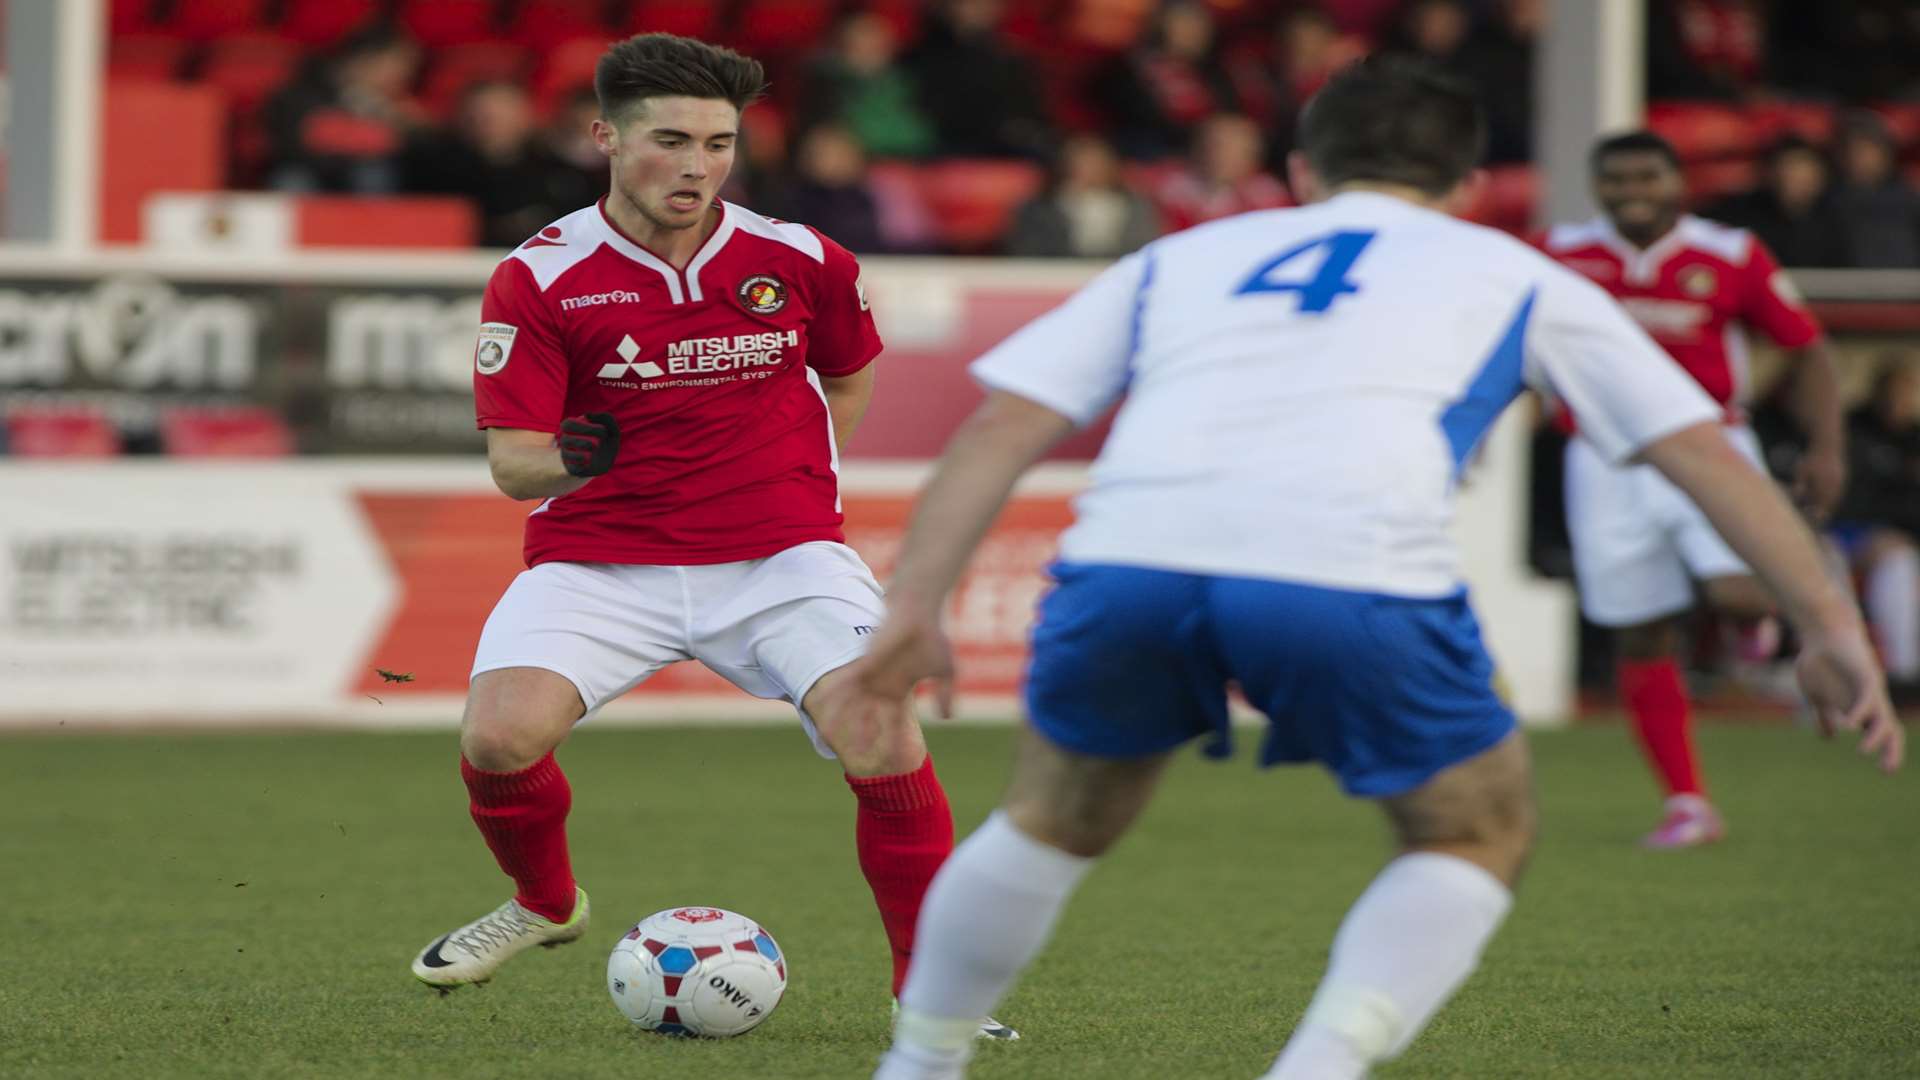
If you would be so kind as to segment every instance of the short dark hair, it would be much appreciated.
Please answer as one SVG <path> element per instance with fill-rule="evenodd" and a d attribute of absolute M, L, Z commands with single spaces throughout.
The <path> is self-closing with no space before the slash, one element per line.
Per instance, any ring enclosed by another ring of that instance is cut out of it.
<path fill-rule="evenodd" d="M 1428 60 L 1397 54 L 1374 54 L 1338 71 L 1301 111 L 1298 145 L 1322 180 L 1330 186 L 1353 181 L 1376 181 L 1409 185 L 1431 195 L 1441 195 L 1458 185 L 1482 159 L 1487 139 L 1486 121 L 1473 89 Z"/>
<path fill-rule="evenodd" d="M 676 96 L 725 100 L 742 110 L 764 94 L 767 83 L 761 63 L 731 50 L 691 38 L 664 33 L 637 34 L 611 46 L 597 63 L 593 86 L 603 116 L 611 120 L 649 97 Z"/>
<path fill-rule="evenodd" d="M 1663 137 L 1648 130 L 1638 130 L 1605 138 L 1594 144 L 1589 156 L 1589 171 L 1597 175 L 1605 159 L 1617 154 L 1628 153 L 1651 153 L 1659 155 L 1676 171 L 1683 169 L 1681 159 L 1672 144 Z"/>

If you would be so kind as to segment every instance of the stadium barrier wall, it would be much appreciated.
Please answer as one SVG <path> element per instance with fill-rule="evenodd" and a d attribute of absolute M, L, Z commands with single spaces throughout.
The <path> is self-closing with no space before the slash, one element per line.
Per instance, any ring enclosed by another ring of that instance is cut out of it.
<path fill-rule="evenodd" d="M 98 408 L 136 434 L 168 404 L 269 406 L 287 417 L 308 457 L 233 463 L 154 456 L 72 464 L 0 457 L 0 724 L 450 724 L 456 721 L 474 641 L 486 614 L 520 564 L 520 527 L 527 509 L 492 489 L 471 418 L 470 367 L 479 291 L 496 257 L 327 254 L 261 260 L 132 252 L 63 256 L 0 250 L 0 407 Z M 888 347 L 875 404 L 851 448 L 844 475 L 849 539 L 886 579 L 925 463 L 980 397 L 964 373 L 965 362 L 1084 283 L 1098 267 L 1010 261 L 870 259 L 865 277 Z M 1491 433 L 1464 486 L 1459 523 L 1464 565 L 1509 697 L 1531 722 L 1559 722 L 1570 714 L 1574 621 L 1570 589 L 1532 576 L 1524 559 L 1527 418 L 1513 414 Z M 963 707 L 970 715 L 1011 716 L 1034 602 L 1046 585 L 1043 570 L 1103 427 L 1075 438 L 1033 476 L 992 535 L 956 600 L 954 637 L 961 654 Z M 610 721 L 763 718 L 791 715 L 783 704 L 754 702 L 692 665 L 677 665 L 601 714 Z M 411 682 L 386 683 L 376 668 L 413 675 Z"/>

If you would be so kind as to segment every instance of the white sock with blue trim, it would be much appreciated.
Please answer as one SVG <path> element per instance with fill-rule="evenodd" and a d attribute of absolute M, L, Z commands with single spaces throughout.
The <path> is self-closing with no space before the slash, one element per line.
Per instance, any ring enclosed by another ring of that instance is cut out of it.
<path fill-rule="evenodd" d="M 1401 1054 L 1473 971 L 1483 950 L 1511 908 L 1512 892 L 1486 869 L 1459 857 L 1420 851 L 1397 858 L 1384 869 L 1349 912 L 1335 938 L 1330 966 L 1304 1018 L 1265 1080 L 1359 1080 L 1373 1063 Z"/>
<path fill-rule="evenodd" d="M 875 1074 L 875 1080 L 946 1080 L 962 1076 L 981 1022 L 1046 942 L 1066 900 L 1095 860 L 1069 854 L 1025 835 L 998 810 L 947 859 L 927 892 L 918 921 L 909 976 L 902 990 L 894 1043 Z"/>

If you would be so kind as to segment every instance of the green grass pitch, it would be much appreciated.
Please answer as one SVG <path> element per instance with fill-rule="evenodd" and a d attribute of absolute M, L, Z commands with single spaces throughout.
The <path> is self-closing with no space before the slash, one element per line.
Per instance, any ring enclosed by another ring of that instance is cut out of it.
<path fill-rule="evenodd" d="M 866 1076 L 887 1039 L 886 952 L 852 849 L 852 799 L 795 730 L 585 731 L 560 753 L 576 789 L 572 831 L 575 864 L 595 903 L 595 924 L 582 944 L 520 957 L 491 984 L 442 997 L 413 982 L 406 965 L 425 941 L 497 904 L 508 892 L 467 818 L 450 734 L 12 735 L 0 744 L 0 1077 L 560 1077 L 789 1078 Z M 1707 729 L 1701 741 L 1732 835 L 1714 850 L 1656 855 L 1633 846 L 1656 814 L 1651 785 L 1620 728 L 1592 728 L 1537 736 L 1545 835 L 1514 914 L 1463 992 L 1387 1077 L 1920 1077 L 1920 777 L 1881 777 L 1845 747 L 1782 728 Z M 1370 808 L 1343 800 L 1320 773 L 1180 760 L 1153 809 L 1073 901 L 1059 935 L 1000 1013 L 1027 1038 L 981 1049 L 974 1076 L 992 1078 L 1252 1078 L 1264 1069 L 1307 1003 L 1340 916 L 1386 855 L 1384 831 Z M 605 952 L 633 920 L 662 907 L 697 903 L 741 909 L 773 930 L 793 964 L 788 998 L 761 1030 L 729 1042 L 673 1041 L 631 1029 L 606 998 Z M 963 833 L 982 819 L 1005 778 L 1010 732 L 956 727 L 930 734 Z"/>

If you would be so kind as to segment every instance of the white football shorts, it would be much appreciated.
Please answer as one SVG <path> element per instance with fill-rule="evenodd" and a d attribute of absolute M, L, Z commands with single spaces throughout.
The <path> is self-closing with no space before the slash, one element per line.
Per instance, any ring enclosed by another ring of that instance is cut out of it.
<path fill-rule="evenodd" d="M 856 659 L 884 613 L 882 589 L 857 553 L 841 543 L 807 542 L 762 559 L 708 565 L 672 566 L 547 562 L 517 575 L 486 622 L 476 652 L 473 674 L 510 667 L 535 667 L 555 672 L 575 684 L 589 715 L 671 663 L 695 659 L 750 695 L 793 703 L 817 752 L 834 757 L 799 704 L 821 676 Z"/>
<path fill-rule="evenodd" d="M 1601 457 L 1586 440 L 1574 437 L 1565 454 L 1565 502 L 1582 611 L 1595 624 L 1612 627 L 1639 625 L 1686 610 L 1695 604 L 1693 581 L 1751 574 L 1751 570 L 1726 544 L 1694 503 L 1649 465 L 1614 466 Z M 1764 472 L 1758 440 L 1745 425 L 1724 428 L 1731 445 Z"/>

